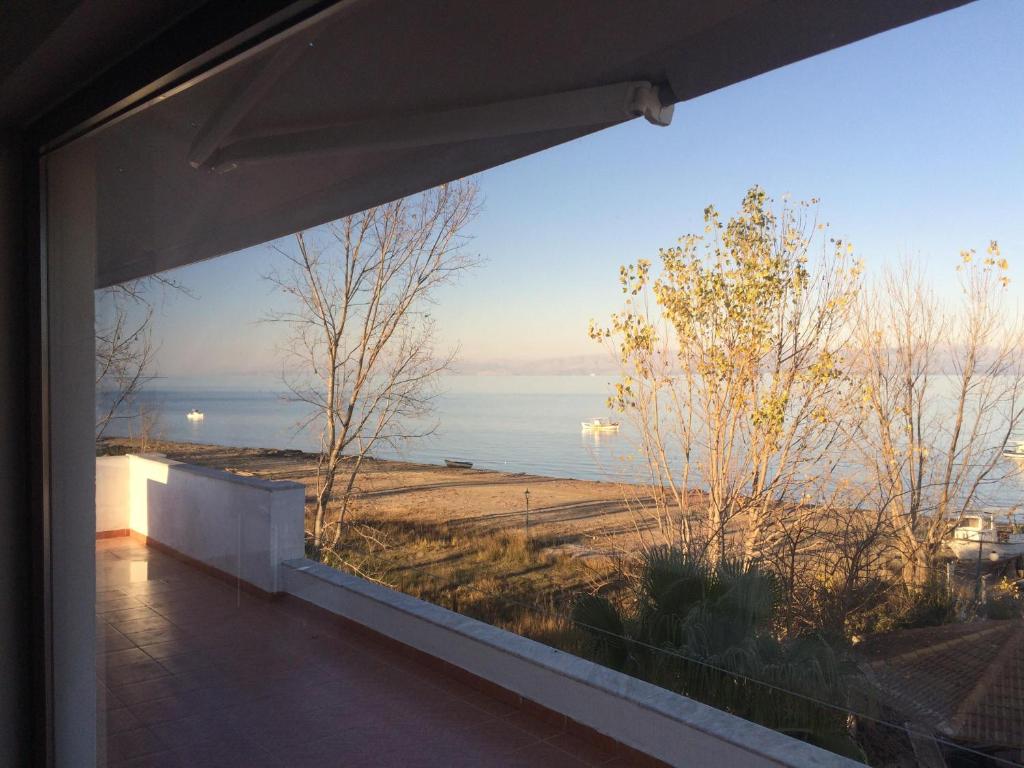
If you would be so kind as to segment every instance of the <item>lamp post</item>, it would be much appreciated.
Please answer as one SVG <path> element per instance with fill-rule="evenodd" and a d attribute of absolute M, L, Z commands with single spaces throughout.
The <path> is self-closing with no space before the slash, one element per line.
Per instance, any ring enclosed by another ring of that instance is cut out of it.
<path fill-rule="evenodd" d="M 981 598 L 981 579 L 982 557 L 983 539 L 982 532 L 978 531 L 978 552 L 976 569 L 975 590 L 975 602 L 980 604 Z"/>
<path fill-rule="evenodd" d="M 529 503 L 530 492 L 527 488 L 524 492 L 525 502 L 525 534 L 527 539 L 529 539 L 529 520 L 530 522 L 529 513 L 530 512 Z"/>

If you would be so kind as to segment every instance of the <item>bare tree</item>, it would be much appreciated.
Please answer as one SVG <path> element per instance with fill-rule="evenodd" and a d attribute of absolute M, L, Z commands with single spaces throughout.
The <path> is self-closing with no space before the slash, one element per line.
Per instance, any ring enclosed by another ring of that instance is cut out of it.
<path fill-rule="evenodd" d="M 858 340 L 862 358 L 858 366 L 864 415 L 854 442 L 861 447 L 876 495 L 875 506 L 886 511 L 900 546 L 905 583 L 916 586 L 926 579 L 944 539 L 971 507 L 984 503 L 985 488 L 1019 469 L 1001 456 L 1024 416 L 1024 339 L 1021 312 L 1007 302 L 1007 265 L 994 241 L 983 258 L 964 250 L 957 271 L 961 302 L 941 301 L 927 285 L 922 267 L 909 262 L 885 272 L 880 281 L 864 294 L 858 317 Z"/>
<path fill-rule="evenodd" d="M 102 399 L 95 427 L 96 439 L 101 438 L 114 421 L 133 418 L 133 402 L 141 390 L 153 377 L 153 365 L 156 349 L 153 344 L 151 331 L 156 296 L 169 290 L 192 297 L 191 291 L 179 282 L 165 275 L 155 275 L 102 289 L 97 295 L 95 384 L 97 393 Z"/>
<path fill-rule="evenodd" d="M 287 266 L 265 276 L 294 306 L 266 319 L 290 325 L 293 331 L 284 379 L 292 397 L 312 408 L 308 424 L 318 423 L 321 434 L 312 543 L 318 550 L 325 544 L 325 530 L 334 526 L 332 544 L 338 541 L 356 479 L 366 456 L 379 444 L 396 446 L 435 431 L 436 425 L 428 420 L 439 374 L 450 368 L 452 354 L 438 356 L 435 351 L 435 323 L 426 311 L 437 290 L 476 262 L 465 251 L 465 228 L 479 210 L 476 184 L 464 180 L 344 218 L 316 231 L 296 234 L 294 251 L 273 245 Z M 340 508 L 332 521 L 328 507 L 340 496 Z"/>
<path fill-rule="evenodd" d="M 125 417 L 126 407 L 148 379 L 153 356 L 153 349 L 150 330 L 153 309 L 147 307 L 140 319 L 132 320 L 128 309 L 115 300 L 113 310 L 113 316 L 107 323 L 97 323 L 96 336 L 96 371 L 95 382 L 98 395 L 102 398 L 102 407 L 98 415 L 95 430 L 97 439 L 102 437 L 112 422 Z"/>
<path fill-rule="evenodd" d="M 848 384 L 843 369 L 845 347 L 851 332 L 850 318 L 862 271 L 844 242 L 822 238 L 820 255 L 811 254 L 819 230 L 813 219 L 813 204 L 783 205 L 776 214 L 766 193 L 756 186 L 747 193 L 740 212 L 724 224 L 713 207 L 705 209 L 705 234 L 682 237 L 678 246 L 660 250 L 661 274 L 655 277 L 647 260 L 621 268 L 620 278 L 627 305 L 606 328 L 591 327 L 591 337 L 610 344 L 625 371 L 610 404 L 635 421 L 640 437 L 639 447 L 657 504 L 658 529 L 716 561 L 734 544 L 736 555 L 749 561 L 777 544 L 779 517 L 788 509 L 806 507 L 811 486 L 825 465 L 839 433 Z M 701 493 L 690 493 L 696 483 Z"/>

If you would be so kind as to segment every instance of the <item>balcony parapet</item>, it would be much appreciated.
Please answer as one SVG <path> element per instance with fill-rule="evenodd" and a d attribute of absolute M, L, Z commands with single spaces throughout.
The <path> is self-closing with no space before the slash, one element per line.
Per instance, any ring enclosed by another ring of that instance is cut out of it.
<path fill-rule="evenodd" d="M 168 550 L 221 575 L 235 578 L 263 593 L 281 592 L 279 563 L 304 555 L 304 487 L 299 483 L 261 479 L 170 460 L 158 454 L 97 457 L 96 470 L 97 535 L 128 532 L 157 547 Z"/>
<path fill-rule="evenodd" d="M 576 727 L 671 766 L 724 766 L 808 768 L 854 768 L 858 763 L 617 671 L 301 557 L 282 564 L 284 591 L 411 650 L 429 663 L 435 659 L 470 677 L 491 692 L 511 692 L 519 705 L 559 716 Z"/>

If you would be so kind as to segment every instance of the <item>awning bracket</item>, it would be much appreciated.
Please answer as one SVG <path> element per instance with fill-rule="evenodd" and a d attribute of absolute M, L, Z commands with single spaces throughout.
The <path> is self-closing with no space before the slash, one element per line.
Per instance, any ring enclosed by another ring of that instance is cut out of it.
<path fill-rule="evenodd" d="M 293 157 L 342 153 L 351 151 L 407 149 L 589 126 L 606 126 L 641 116 L 654 125 L 667 126 L 671 122 L 674 104 L 662 104 L 659 86 L 646 81 L 633 81 L 449 110 L 380 118 L 271 135 L 241 137 L 215 149 L 214 136 L 225 136 L 272 84 L 273 71 L 253 81 L 223 118 L 219 117 L 198 146 L 202 151 L 193 151 L 189 161 L 196 167 L 208 167 L 219 172 L 231 171 L 241 165 Z M 270 70 L 278 72 L 276 63 Z"/>

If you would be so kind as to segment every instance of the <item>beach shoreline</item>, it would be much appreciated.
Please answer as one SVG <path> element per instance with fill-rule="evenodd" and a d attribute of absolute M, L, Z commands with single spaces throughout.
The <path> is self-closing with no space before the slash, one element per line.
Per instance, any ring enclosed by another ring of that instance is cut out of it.
<path fill-rule="evenodd" d="M 644 493 L 642 486 L 609 481 L 585 480 L 485 469 L 458 469 L 441 465 L 372 458 L 361 469 L 351 507 L 354 519 L 372 519 L 385 524 L 398 522 L 420 525 L 441 525 L 464 532 L 490 533 L 528 528 L 532 535 L 558 544 L 562 549 L 610 551 L 624 546 L 635 547 L 638 528 L 647 527 L 637 515 L 637 502 Z M 152 441 L 146 444 L 146 452 L 165 454 L 170 459 L 269 480 L 290 480 L 306 486 L 306 515 L 308 523 L 314 506 L 317 455 L 296 449 L 241 448 L 188 442 Z M 98 440 L 97 453 L 137 452 L 140 446 L 134 440 L 114 437 Z"/>

